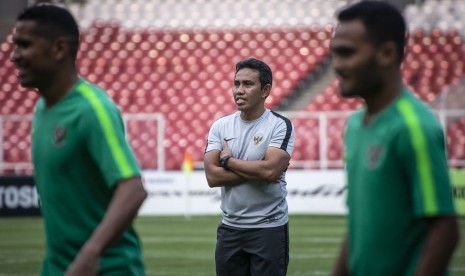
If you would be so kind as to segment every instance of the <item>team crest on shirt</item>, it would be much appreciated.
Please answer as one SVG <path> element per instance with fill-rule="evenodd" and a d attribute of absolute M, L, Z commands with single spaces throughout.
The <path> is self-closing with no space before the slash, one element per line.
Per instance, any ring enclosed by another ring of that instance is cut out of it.
<path fill-rule="evenodd" d="M 263 138 L 263 134 L 259 133 L 259 134 L 253 136 L 253 141 L 255 145 L 257 145 L 261 142 Z"/>
<path fill-rule="evenodd" d="M 59 148 L 64 144 L 66 136 L 67 136 L 67 131 L 65 127 L 58 126 L 60 127 L 56 127 L 53 134 L 53 142 L 55 146 L 55 147 Z"/>
<path fill-rule="evenodd" d="M 377 145 L 371 145 L 368 149 L 368 165 L 369 169 L 376 169 L 378 166 L 383 153 L 383 149 L 381 146 Z"/>

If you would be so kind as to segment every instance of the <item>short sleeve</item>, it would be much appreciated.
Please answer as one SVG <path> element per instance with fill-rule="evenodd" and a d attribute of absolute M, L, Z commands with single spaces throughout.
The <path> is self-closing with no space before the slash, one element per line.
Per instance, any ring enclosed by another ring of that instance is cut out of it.
<path fill-rule="evenodd" d="M 294 145 L 294 128 L 292 124 L 288 119 L 284 117 L 278 121 L 279 123 L 274 129 L 270 142 L 269 146 L 273 147 L 280 148 L 285 151 L 291 156 L 293 151 Z"/>
<path fill-rule="evenodd" d="M 213 123 L 210 129 L 207 140 L 207 144 L 205 149 L 205 153 L 206 153 L 213 150 L 217 150 L 221 151 L 223 147 L 222 145 L 221 132 L 221 120 L 218 120 Z"/>
<path fill-rule="evenodd" d="M 123 121 L 120 113 L 116 106 L 110 101 L 101 100 L 96 104 L 92 105 L 92 107 L 84 116 L 84 126 L 86 134 L 86 143 L 92 159 L 94 160 L 100 171 L 105 181 L 108 186 L 113 186 L 122 180 L 141 175 L 140 170 L 131 148 L 126 138 Z"/>
<path fill-rule="evenodd" d="M 439 124 L 429 124 L 425 122 L 419 122 L 418 124 L 403 128 L 399 132 L 397 141 L 398 147 L 398 153 L 403 164 L 408 182 L 411 186 L 413 206 L 415 214 L 419 217 L 455 214 L 451 186 L 449 176 L 444 135 L 443 131 Z"/>

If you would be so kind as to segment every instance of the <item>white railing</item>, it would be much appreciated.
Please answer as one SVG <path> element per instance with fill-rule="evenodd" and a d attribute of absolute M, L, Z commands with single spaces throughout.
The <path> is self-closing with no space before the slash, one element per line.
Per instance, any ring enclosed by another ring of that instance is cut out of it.
<path fill-rule="evenodd" d="M 161 171 L 165 171 L 165 153 L 163 143 L 165 139 L 165 119 L 162 113 L 154 113 L 146 114 L 141 113 L 137 114 L 123 114 L 123 120 L 127 130 L 128 121 L 152 121 L 157 122 L 157 136 L 153 138 L 158 141 L 156 150 L 152 154 L 156 156 L 158 167 L 153 169 Z M 32 115 L 6 115 L 4 116 L 0 116 L 0 173 L 6 170 L 14 172 L 16 174 L 25 173 L 32 173 L 33 169 L 33 166 L 31 162 L 4 162 L 5 158 L 4 138 L 3 134 L 5 123 L 10 122 L 27 122 L 31 123 L 32 119 Z M 21 137 L 29 139 L 28 134 L 26 137 Z"/>
<path fill-rule="evenodd" d="M 5 158 L 4 138 L 4 129 L 5 123 L 10 122 L 27 122 L 31 123 L 32 115 L 7 115 L 3 116 L 0 116 L 0 172 L 3 172 L 5 170 L 13 171 L 17 174 L 24 172 L 32 172 L 33 168 L 31 162 L 18 162 L 12 163 L 4 162 Z M 25 138 L 27 137 L 22 137 Z"/>
<path fill-rule="evenodd" d="M 343 160 L 328 160 L 328 128 L 331 119 L 347 119 L 352 112 L 338 112 L 330 111 L 328 112 L 283 112 L 282 114 L 287 117 L 292 121 L 297 118 L 310 119 L 318 118 L 319 148 L 319 160 L 315 161 L 307 160 L 293 160 L 292 163 L 296 168 L 317 168 L 324 169 L 337 167 L 342 168 L 343 166 Z M 461 118 L 465 118 L 465 109 L 433 109 L 445 131 L 449 126 Z M 455 159 L 451 157 L 449 159 L 449 165 L 453 167 L 465 167 L 465 159 Z M 342 149 L 343 143 L 341 138 L 340 144 Z M 302 137 L 296 137 L 296 139 L 302 139 Z"/>
<path fill-rule="evenodd" d="M 318 144 L 319 160 L 292 160 L 292 167 L 297 168 L 307 169 L 312 168 L 317 168 L 326 169 L 332 167 L 343 167 L 343 160 L 329 160 L 328 155 L 328 148 L 329 150 L 328 141 L 328 127 L 331 119 L 347 119 L 351 112 L 341 111 L 313 112 L 306 112 L 299 111 L 295 112 L 281 112 L 282 115 L 288 118 L 292 121 L 295 121 L 297 119 L 318 119 Z M 298 136 L 294 139 L 310 139 L 314 137 L 300 137 Z M 341 141 L 341 148 L 342 146 L 342 139 Z"/>
<path fill-rule="evenodd" d="M 328 157 L 328 140 L 330 128 L 333 119 L 339 120 L 340 119 L 344 120 L 349 116 L 351 112 L 283 112 L 281 113 L 295 123 L 298 120 L 316 120 L 315 128 L 317 127 L 316 135 L 309 137 L 301 137 L 297 136 L 296 139 L 318 139 L 318 154 L 319 158 L 316 160 L 306 159 L 308 160 L 291 160 L 292 168 L 307 169 L 325 169 L 338 167 L 340 169 L 343 165 L 343 160 L 330 160 Z M 152 154 L 157 157 L 157 167 L 148 169 L 161 171 L 165 170 L 166 155 L 164 147 L 165 133 L 165 120 L 164 115 L 157 113 L 151 114 L 126 114 L 122 116 L 127 127 L 129 121 L 151 121 L 157 123 L 156 137 L 152 138 L 156 140 L 156 148 Z M 21 162 L 11 163 L 3 162 L 5 156 L 3 142 L 3 129 L 6 122 L 31 122 L 31 116 L 7 115 L 9 116 L 0 116 L 0 172 L 4 170 L 12 170 L 17 173 L 27 171 L 32 173 L 32 164 L 28 162 Z M 465 118 L 465 109 L 455 109 L 453 110 L 435 110 L 441 123 L 445 129 L 451 124 L 461 118 Z M 450 166 L 465 166 L 465 160 L 449 159 Z M 201 159 L 196 161 L 194 166 L 198 169 L 203 169 L 203 163 Z M 340 145 L 342 151 L 342 136 L 340 141 L 336 141 Z M 310 150 L 305 148 L 304 150 Z"/>
<path fill-rule="evenodd" d="M 143 113 L 136 114 L 123 114 L 123 120 L 127 126 L 129 121 L 157 121 L 157 138 L 156 136 L 157 144 L 157 148 L 155 153 L 157 157 L 157 165 L 158 163 L 157 170 L 160 171 L 165 171 L 165 163 L 166 161 L 163 141 L 165 140 L 165 119 L 163 114 L 159 113 L 149 113 L 151 114 Z"/>

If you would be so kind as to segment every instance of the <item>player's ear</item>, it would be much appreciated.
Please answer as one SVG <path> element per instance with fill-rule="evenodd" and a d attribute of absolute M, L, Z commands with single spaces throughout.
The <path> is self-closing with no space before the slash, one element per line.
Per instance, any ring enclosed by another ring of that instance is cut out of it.
<path fill-rule="evenodd" d="M 69 49 L 69 45 L 66 38 L 64 37 L 59 37 L 55 39 L 52 46 L 52 54 L 55 60 L 61 60 L 65 58 L 68 54 Z"/>
<path fill-rule="evenodd" d="M 398 64 L 397 57 L 398 56 L 396 44 L 392 41 L 388 41 L 380 45 L 378 53 L 378 61 L 380 65 L 385 66 L 392 64 Z"/>
<path fill-rule="evenodd" d="M 265 99 L 269 96 L 271 89 L 271 84 L 266 84 L 263 88 L 261 93 L 261 97 Z"/>

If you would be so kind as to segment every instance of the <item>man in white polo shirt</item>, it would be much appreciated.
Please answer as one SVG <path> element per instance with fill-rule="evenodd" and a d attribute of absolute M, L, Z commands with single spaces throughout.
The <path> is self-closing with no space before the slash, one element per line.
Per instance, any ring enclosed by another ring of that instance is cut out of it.
<path fill-rule="evenodd" d="M 221 208 L 223 216 L 222 223 L 218 226 L 216 253 L 216 275 L 269 275 L 286 275 L 289 258 L 288 213 L 285 173 L 288 167 L 294 144 L 294 131 L 290 120 L 266 108 L 265 101 L 270 93 L 272 85 L 272 72 L 268 65 L 258 59 L 250 58 L 236 64 L 233 95 L 238 111 L 233 114 L 221 118 L 213 123 L 209 133 L 204 160 L 207 181 L 210 187 L 221 187 Z"/>

